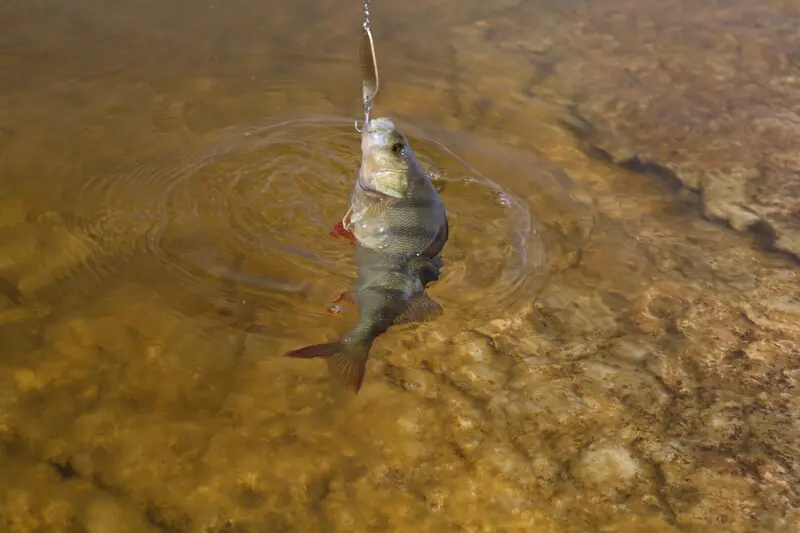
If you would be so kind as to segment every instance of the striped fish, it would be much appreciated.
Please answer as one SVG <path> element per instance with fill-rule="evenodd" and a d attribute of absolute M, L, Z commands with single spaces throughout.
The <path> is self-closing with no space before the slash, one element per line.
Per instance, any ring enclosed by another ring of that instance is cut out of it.
<path fill-rule="evenodd" d="M 363 246 L 390 252 L 414 253 L 433 257 L 440 252 L 447 238 L 447 219 L 443 203 L 433 183 L 419 164 L 404 135 L 398 131 L 390 118 L 378 118 L 370 121 L 362 136 L 362 163 L 351 199 L 351 207 L 343 222 L 344 228 L 352 233 L 357 241 Z"/>
<path fill-rule="evenodd" d="M 355 392 L 359 391 L 363 381 L 370 349 L 375 339 L 394 325 L 433 320 L 443 313 L 441 306 L 425 294 L 425 286 L 438 279 L 443 264 L 441 252 L 448 238 L 448 223 L 444 206 L 434 185 L 418 163 L 406 139 L 389 118 L 379 118 L 369 121 L 362 136 L 362 165 L 351 199 L 351 208 L 341 225 L 354 236 L 357 279 L 353 293 L 359 310 L 358 322 L 336 342 L 314 345 L 288 352 L 286 356 L 298 358 L 327 358 L 329 375 Z"/>

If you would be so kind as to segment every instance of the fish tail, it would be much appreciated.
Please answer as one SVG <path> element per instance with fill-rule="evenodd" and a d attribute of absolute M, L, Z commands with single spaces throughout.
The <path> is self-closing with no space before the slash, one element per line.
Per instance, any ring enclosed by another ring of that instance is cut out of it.
<path fill-rule="evenodd" d="M 341 350 L 341 346 L 338 341 L 336 342 L 319 344 L 307 346 L 305 347 L 287 352 L 284 356 L 298 358 L 307 358 L 329 357 Z"/>
<path fill-rule="evenodd" d="M 285 353 L 286 357 L 303 358 L 326 358 L 330 377 L 340 382 L 355 393 L 359 393 L 365 374 L 369 347 L 361 344 L 345 344 L 338 341 L 330 343 L 312 345 Z"/>

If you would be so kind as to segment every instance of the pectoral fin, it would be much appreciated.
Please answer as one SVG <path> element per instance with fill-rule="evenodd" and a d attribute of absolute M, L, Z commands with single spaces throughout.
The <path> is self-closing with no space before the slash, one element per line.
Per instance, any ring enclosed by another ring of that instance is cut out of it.
<path fill-rule="evenodd" d="M 382 217 L 387 209 L 391 207 L 398 202 L 399 199 L 380 193 L 373 193 L 377 198 L 370 202 L 364 209 L 362 213 L 362 217 L 365 221 Z"/>
<path fill-rule="evenodd" d="M 396 324 L 406 324 L 416 322 L 425 322 L 434 320 L 443 314 L 443 310 L 440 304 L 423 294 L 409 301 L 407 308 L 399 315 L 395 321 Z"/>

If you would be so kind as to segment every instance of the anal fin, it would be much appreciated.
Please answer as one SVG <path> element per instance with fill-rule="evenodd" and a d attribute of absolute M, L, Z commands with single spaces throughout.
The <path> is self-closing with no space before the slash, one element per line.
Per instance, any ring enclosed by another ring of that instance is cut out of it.
<path fill-rule="evenodd" d="M 355 291 L 351 290 L 348 290 L 343 292 L 339 295 L 337 299 L 332 302 L 333 303 L 345 302 L 351 304 L 355 304 L 356 300 Z"/>
<path fill-rule="evenodd" d="M 331 304 L 328 308 L 328 312 L 336 314 L 340 313 L 342 308 L 341 303 L 343 302 L 349 304 L 355 305 L 357 302 L 354 290 L 348 290 L 340 294 L 338 298 L 331 302 Z"/>

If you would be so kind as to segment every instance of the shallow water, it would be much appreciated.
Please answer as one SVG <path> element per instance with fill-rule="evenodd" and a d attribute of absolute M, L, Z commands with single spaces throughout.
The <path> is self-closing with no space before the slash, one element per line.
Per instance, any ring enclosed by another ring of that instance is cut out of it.
<path fill-rule="evenodd" d="M 353 282 L 352 246 L 327 234 L 345 212 L 359 157 L 359 140 L 351 122 L 360 112 L 356 56 L 361 6 L 329 2 L 107 2 L 75 0 L 62 5 L 44 1 L 6 2 L 0 9 L 0 347 L 0 532 L 131 532 L 427 531 L 580 532 L 613 531 L 800 531 L 800 405 L 797 385 L 800 350 L 800 278 L 794 258 L 762 246 L 790 252 L 786 239 L 734 231 L 742 206 L 675 178 L 669 161 L 631 163 L 631 145 L 714 169 L 718 158 L 734 159 L 747 149 L 733 135 L 735 121 L 708 103 L 736 101 L 736 109 L 773 105 L 800 112 L 795 101 L 777 99 L 797 67 L 788 31 L 800 24 L 792 3 L 615 1 L 375 3 L 373 23 L 382 78 L 375 113 L 394 117 L 440 188 L 452 224 L 442 279 L 430 291 L 446 312 L 434 323 L 397 328 L 375 343 L 361 394 L 349 399 L 331 391 L 323 363 L 282 358 L 286 350 L 336 337 L 354 321 L 355 308 L 331 314 L 331 302 Z M 733 77 L 757 76 L 765 99 L 743 99 Z M 732 39 L 744 42 L 739 63 L 723 68 L 716 55 Z M 697 125 L 716 121 L 729 125 L 725 138 Z M 754 68 L 752 58 L 776 58 L 775 70 Z M 647 70 L 668 63 L 672 80 Z M 788 188 L 777 211 L 797 200 Z M 773 153 L 790 154 L 777 137 Z"/>

